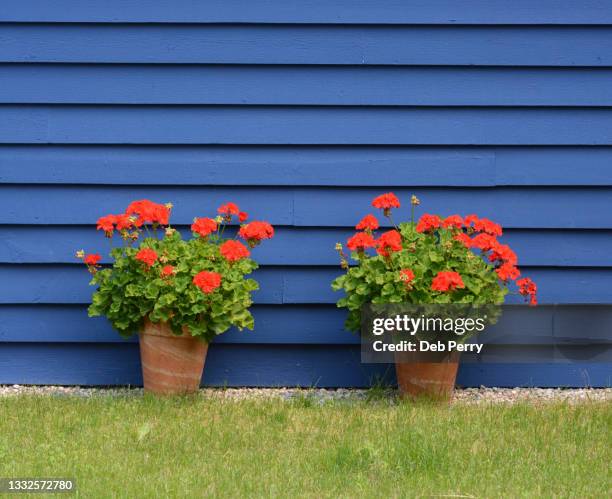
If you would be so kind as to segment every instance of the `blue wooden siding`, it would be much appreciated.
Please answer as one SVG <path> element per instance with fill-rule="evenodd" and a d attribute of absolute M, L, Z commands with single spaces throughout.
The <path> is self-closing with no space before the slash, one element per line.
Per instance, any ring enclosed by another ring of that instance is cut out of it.
<path fill-rule="evenodd" d="M 195 214 L 206 214 L 223 201 L 234 200 L 255 216 L 277 225 L 277 238 L 256 250 L 261 288 L 255 295 L 256 332 L 229 332 L 212 346 L 204 380 L 211 385 L 365 386 L 375 375 L 392 375 L 386 366 L 360 365 L 357 338 L 342 330 L 344 312 L 336 309 L 329 283 L 339 272 L 333 243 L 346 237 L 375 194 L 391 188 L 405 200 L 416 192 L 427 211 L 476 213 L 496 219 L 507 227 L 505 239 L 519 252 L 525 273 L 537 279 L 542 303 L 612 304 L 612 5 L 606 1 L 473 1 L 469 8 L 450 0 L 405 3 L 392 0 L 214 1 L 58 2 L 9 0 L 0 12 L 0 383 L 136 384 L 141 381 L 136 343 L 119 339 L 103 319 L 87 319 L 85 310 L 91 294 L 85 270 L 73 260 L 74 249 L 105 251 L 107 243 L 91 226 L 98 215 L 119 210 L 131 200 L 144 197 L 175 203 L 174 221 L 184 231 Z M 563 332 L 571 362 L 552 363 L 548 346 L 564 324 L 530 322 L 525 310 L 513 332 L 491 340 L 490 359 L 526 357 L 528 364 L 470 363 L 461 367 L 459 382 L 464 385 L 609 386 L 612 382 L 612 370 L 605 339 L 583 331 Z"/>

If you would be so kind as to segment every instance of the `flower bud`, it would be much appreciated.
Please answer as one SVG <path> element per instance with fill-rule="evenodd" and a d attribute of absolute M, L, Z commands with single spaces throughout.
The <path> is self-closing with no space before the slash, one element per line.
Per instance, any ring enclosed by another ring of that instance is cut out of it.
<path fill-rule="evenodd" d="M 83 259 L 85 257 L 85 253 L 84 250 L 81 249 L 76 252 L 76 257 L 80 259 Z"/>
<path fill-rule="evenodd" d="M 165 207 L 170 210 L 171 209 L 173 208 L 173 204 L 169 202 L 165 204 Z"/>
<path fill-rule="evenodd" d="M 338 243 L 340 242 L 336 243 L 335 248 L 336 251 L 341 251 L 343 250 L 343 246 L 342 243 Z"/>
<path fill-rule="evenodd" d="M 420 204 L 420 200 L 415 196 L 417 195 L 412 195 L 411 198 L 411 204 L 414 206 L 418 206 Z"/>
<path fill-rule="evenodd" d="M 168 228 L 165 229 L 165 235 L 168 236 L 168 237 L 173 235 L 176 231 L 176 229 L 168 227 Z"/>

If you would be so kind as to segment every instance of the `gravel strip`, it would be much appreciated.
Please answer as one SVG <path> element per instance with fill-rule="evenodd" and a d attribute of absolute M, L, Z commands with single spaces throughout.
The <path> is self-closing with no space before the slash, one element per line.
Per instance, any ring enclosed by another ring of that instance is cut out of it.
<path fill-rule="evenodd" d="M 548 388 L 484 388 L 468 388 L 455 391 L 454 402 L 463 403 L 505 403 L 528 402 L 536 403 L 555 402 L 580 403 L 583 402 L 612 402 L 612 389 L 608 388 L 602 389 L 570 389 Z"/>
<path fill-rule="evenodd" d="M 612 402 L 612 388 L 598 389 L 554 389 L 532 388 L 480 388 L 457 389 L 452 402 L 466 404 L 532 402 L 536 403 L 551 402 L 562 402 L 575 403 L 595 401 L 604 402 Z M 351 401 L 372 399 L 393 401 L 397 399 L 397 390 L 328 389 L 264 388 L 207 388 L 200 391 L 202 397 L 229 400 L 258 399 L 269 399 L 273 398 L 286 400 L 297 399 L 307 399 L 319 403 L 334 400 L 342 400 Z M 72 386 L 0 385 L 0 397 L 27 395 L 89 397 L 96 396 L 143 396 L 143 389 L 126 387 L 110 388 L 95 388 Z"/>

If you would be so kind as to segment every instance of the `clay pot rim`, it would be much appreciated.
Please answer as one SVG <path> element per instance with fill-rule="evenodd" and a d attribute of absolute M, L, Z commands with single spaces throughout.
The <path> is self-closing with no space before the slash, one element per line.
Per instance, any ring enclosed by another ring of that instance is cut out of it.
<path fill-rule="evenodd" d="M 183 326 L 183 330 L 182 334 L 176 335 L 164 321 L 156 322 L 151 321 L 148 317 L 145 316 L 142 330 L 138 333 L 141 335 L 158 336 L 177 339 L 192 340 L 197 340 L 207 344 L 209 343 L 205 341 L 199 336 L 192 336 L 186 326 Z"/>

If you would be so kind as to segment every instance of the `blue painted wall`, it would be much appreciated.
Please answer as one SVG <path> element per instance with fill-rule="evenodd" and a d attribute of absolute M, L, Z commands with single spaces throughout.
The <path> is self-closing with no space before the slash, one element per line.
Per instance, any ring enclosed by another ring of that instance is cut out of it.
<path fill-rule="evenodd" d="M 612 304 L 612 3 L 605 1 L 473 1 L 467 5 L 449 0 L 415 2 L 348 0 L 219 0 L 81 1 L 5 0 L 0 15 L 0 383 L 139 384 L 140 378 L 137 344 L 120 340 L 103 320 L 86 318 L 86 305 L 91 295 L 85 270 L 72 259 L 76 248 L 106 252 L 106 242 L 91 225 L 99 215 L 123 209 L 130 200 L 144 197 L 175 203 L 174 222 L 185 228 L 195 214 L 207 214 L 223 201 L 234 200 L 251 213 L 278 226 L 276 239 L 256 250 L 262 289 L 255 296 L 256 332 L 229 333 L 212 346 L 205 374 L 206 384 L 362 386 L 387 367 L 360 365 L 357 338 L 342 330 L 343 312 L 335 309 L 329 282 L 339 271 L 333 245 L 346 237 L 375 194 L 391 188 L 405 200 L 416 192 L 428 211 L 476 213 L 496 219 L 506 226 L 506 241 L 516 247 L 526 273 L 538 280 L 541 303 Z M 612 370 L 604 336 L 563 332 L 565 362 L 553 363 L 546 349 L 559 334 L 559 324 L 530 322 L 525 314 L 513 331 L 496 340 L 493 352 L 521 352 L 530 364 L 475 363 L 462 366 L 458 382 L 465 385 L 606 386 L 612 384 Z"/>

